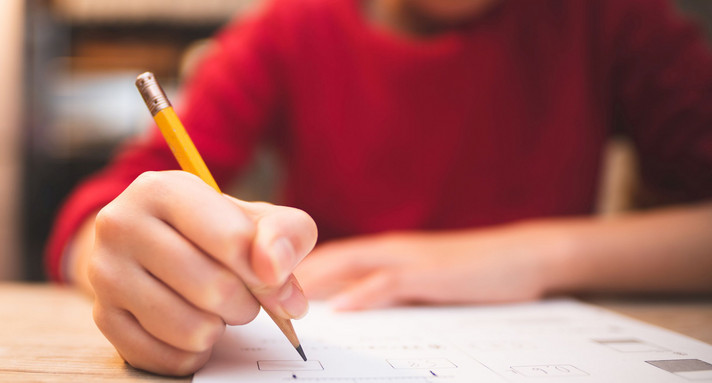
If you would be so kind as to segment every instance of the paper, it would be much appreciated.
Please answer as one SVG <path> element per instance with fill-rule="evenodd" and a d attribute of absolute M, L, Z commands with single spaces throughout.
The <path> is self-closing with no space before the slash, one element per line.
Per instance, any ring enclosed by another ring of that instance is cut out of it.
<path fill-rule="evenodd" d="M 226 382 L 275 383 L 293 382 L 347 383 L 553 382 L 712 382 L 712 346 L 696 340 L 575 301 L 557 300 L 525 304 L 493 306 L 440 308 L 408 308 L 350 313 L 333 313 L 325 305 L 313 304 L 309 316 L 293 323 L 309 361 L 304 362 L 264 312 L 250 325 L 229 328 L 207 365 L 194 376 L 194 383 Z"/>

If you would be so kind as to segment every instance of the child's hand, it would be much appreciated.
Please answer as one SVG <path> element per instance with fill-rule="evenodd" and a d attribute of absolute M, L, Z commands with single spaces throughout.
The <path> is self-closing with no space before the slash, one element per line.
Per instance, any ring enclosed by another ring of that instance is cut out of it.
<path fill-rule="evenodd" d="M 89 261 L 89 277 L 95 293 L 94 318 L 99 328 L 127 362 L 135 367 L 162 374 L 183 375 L 193 373 L 207 361 L 213 345 L 224 331 L 225 324 L 238 325 L 250 322 L 257 314 L 261 305 L 279 315 L 289 318 L 299 318 L 307 312 L 307 302 L 296 279 L 290 272 L 314 246 L 317 234 L 315 224 L 307 214 L 299 210 L 262 203 L 247 203 L 218 193 L 193 175 L 183 172 L 152 172 L 143 174 L 97 216 L 95 248 Z"/>
<path fill-rule="evenodd" d="M 529 300 L 540 298 L 554 281 L 552 276 L 561 268 L 558 264 L 563 249 L 556 237 L 557 231 L 548 227 L 521 224 L 492 229 L 433 233 L 419 232 L 389 233 L 335 241 L 319 246 L 300 265 L 295 272 L 303 286 L 308 297 L 316 299 L 329 299 L 336 309 L 345 310 L 367 309 L 414 303 L 446 304 L 461 303 L 488 303 Z"/>

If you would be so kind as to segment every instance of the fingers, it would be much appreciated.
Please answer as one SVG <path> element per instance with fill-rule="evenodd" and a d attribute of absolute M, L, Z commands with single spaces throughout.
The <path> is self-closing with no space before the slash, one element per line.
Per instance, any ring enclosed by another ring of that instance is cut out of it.
<path fill-rule="evenodd" d="M 313 220 L 301 210 L 264 203 L 249 203 L 227 196 L 221 196 L 193 175 L 182 172 L 169 172 L 153 173 L 149 172 L 139 177 L 131 189 L 131 194 L 140 194 L 144 207 L 151 215 L 173 227 L 178 234 L 186 239 L 197 248 L 234 273 L 239 279 L 266 307 L 289 317 L 301 317 L 307 312 L 307 306 L 301 288 L 285 291 L 299 284 L 284 284 L 298 263 L 310 252 L 316 242 L 317 230 Z M 182 288 L 185 284 L 179 275 L 171 274 L 156 256 L 143 261 L 148 269 L 199 307 L 221 313 L 229 324 L 244 322 L 245 311 L 226 313 L 225 306 L 220 304 L 227 294 L 217 294 L 194 289 Z M 238 301 L 244 297 L 244 291 L 226 278 L 220 278 L 224 283 L 212 283 L 221 291 L 227 291 Z M 214 270 L 213 276 L 225 274 Z M 195 262 L 196 256 L 191 256 L 189 262 Z M 156 241 L 164 246 L 168 241 Z M 288 292 L 295 292 L 293 299 Z"/>
<path fill-rule="evenodd" d="M 90 280 L 95 287 L 97 303 L 107 307 L 113 307 L 131 312 L 143 329 L 158 339 L 176 348 L 192 352 L 201 352 L 211 347 L 217 340 L 224 330 L 225 324 L 219 316 L 198 309 L 191 305 L 141 268 L 128 266 L 110 262 L 93 262 L 90 266 Z"/>
<path fill-rule="evenodd" d="M 249 203 L 215 193 L 213 189 L 193 175 L 183 172 L 143 173 L 132 185 L 131 194 L 141 196 L 136 198 L 150 214 L 164 221 L 202 250 L 237 274 L 248 287 L 256 289 L 265 286 L 277 286 L 284 283 L 300 260 L 310 252 L 316 242 L 317 234 L 316 225 L 306 213 L 297 209 L 262 203 Z"/>
<path fill-rule="evenodd" d="M 335 310 L 344 311 L 371 309 L 383 308 L 393 306 L 403 302 L 409 294 L 402 288 L 408 284 L 402 279 L 406 276 L 392 270 L 385 270 L 373 273 L 353 284 L 330 300 L 331 305 Z"/>
<path fill-rule="evenodd" d="M 136 252 L 137 261 L 152 275 L 193 305 L 205 311 L 217 314 L 229 325 L 240 325 L 250 322 L 259 313 L 259 304 L 244 284 L 236 275 L 204 253 L 185 238 L 177 234 L 174 229 L 157 220 L 151 220 L 135 235 L 150 237 L 145 240 L 141 238 L 134 239 L 138 242 L 146 244 L 141 251 Z"/>
<path fill-rule="evenodd" d="M 350 285 L 365 275 L 366 270 L 363 270 L 359 267 L 352 265 L 348 257 L 340 257 L 338 253 L 322 253 L 317 249 L 314 253 L 305 258 L 298 266 L 295 271 L 295 275 L 300 282 L 306 295 L 310 299 L 324 300 Z"/>
<path fill-rule="evenodd" d="M 185 376 L 193 373 L 205 364 L 212 353 L 210 348 L 200 352 L 190 352 L 178 349 L 158 340 L 143 329 L 133 316 L 127 311 L 113 307 L 103 305 L 99 300 L 94 306 L 93 312 L 94 320 L 100 330 L 115 347 L 123 359 L 135 368 L 146 370 L 165 375 Z"/>
<path fill-rule="evenodd" d="M 393 266 L 392 261 L 393 252 L 389 249 L 387 244 L 379 237 L 364 237 L 357 239 L 341 240 L 321 245 L 314 250 L 304 261 L 300 263 L 295 272 L 308 297 L 312 299 L 326 299 L 334 294 L 359 281 L 375 270 Z"/>
<path fill-rule="evenodd" d="M 207 254 L 239 275 L 245 281 L 249 280 L 253 283 L 259 282 L 250 270 L 247 257 L 255 230 L 254 224 L 236 205 L 231 203 L 195 176 L 186 172 L 175 171 L 171 172 L 147 172 L 138 177 L 132 184 L 118 199 L 120 204 L 122 198 L 130 199 L 134 202 L 135 208 L 165 222 Z M 130 209 L 131 203 L 121 203 L 123 209 Z"/>
<path fill-rule="evenodd" d="M 179 374 L 191 372 L 205 361 L 210 350 L 224 330 L 226 324 L 244 324 L 255 318 L 261 305 L 274 314 L 288 318 L 300 318 L 306 313 L 308 306 L 302 290 L 292 273 L 294 268 L 314 246 L 317 234 L 315 224 L 307 214 L 299 210 L 262 203 L 248 203 L 221 195 L 194 176 L 183 172 L 145 173 L 97 215 L 95 245 L 89 263 L 89 274 L 96 298 L 96 321 L 102 331 L 127 361 L 137 367 L 160 373 Z"/>
<path fill-rule="evenodd" d="M 357 310 L 390 306 L 399 302 L 399 276 L 390 267 L 386 267 L 377 260 L 382 257 L 376 256 L 363 246 L 363 241 L 344 241 L 342 242 L 323 245 L 301 263 L 295 272 L 309 297 L 313 299 L 329 299 L 333 308 L 339 310 Z"/>
<path fill-rule="evenodd" d="M 336 241 L 320 246 L 301 263 L 295 272 L 305 291 L 307 296 L 313 299 L 328 299 L 333 307 L 338 310 L 357 310 L 387 307 L 409 302 L 429 294 L 427 287 L 420 287 L 433 278 L 428 274 L 431 269 L 427 257 L 419 256 L 419 244 L 399 234 L 392 235 L 376 235 Z"/>

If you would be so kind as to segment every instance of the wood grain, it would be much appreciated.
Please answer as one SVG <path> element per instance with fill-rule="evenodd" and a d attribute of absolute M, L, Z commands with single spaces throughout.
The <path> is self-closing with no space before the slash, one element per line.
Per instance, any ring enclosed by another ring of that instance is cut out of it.
<path fill-rule="evenodd" d="M 124 363 L 112 346 L 103 336 L 93 323 L 90 299 L 71 288 L 48 285 L 0 284 L 0 381 L 23 382 L 77 382 L 81 381 L 104 382 L 129 382 L 158 381 L 189 382 L 191 378 L 173 379 L 154 375 L 134 369 Z"/>

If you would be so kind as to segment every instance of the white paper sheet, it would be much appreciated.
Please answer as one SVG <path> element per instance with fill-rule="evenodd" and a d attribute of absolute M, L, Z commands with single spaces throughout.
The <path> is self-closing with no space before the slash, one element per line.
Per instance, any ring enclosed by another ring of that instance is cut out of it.
<path fill-rule="evenodd" d="M 309 316 L 293 323 L 309 361 L 304 362 L 264 312 L 250 325 L 229 328 L 224 337 L 217 345 L 210 362 L 193 377 L 196 383 L 231 382 L 269 383 L 302 382 L 337 383 L 442 383 L 465 382 L 647 382 L 712 382 L 712 346 L 696 340 L 575 301 L 558 300 L 525 304 L 478 307 L 429 308 L 408 308 L 350 313 L 334 313 L 325 305 L 313 304 Z"/>

